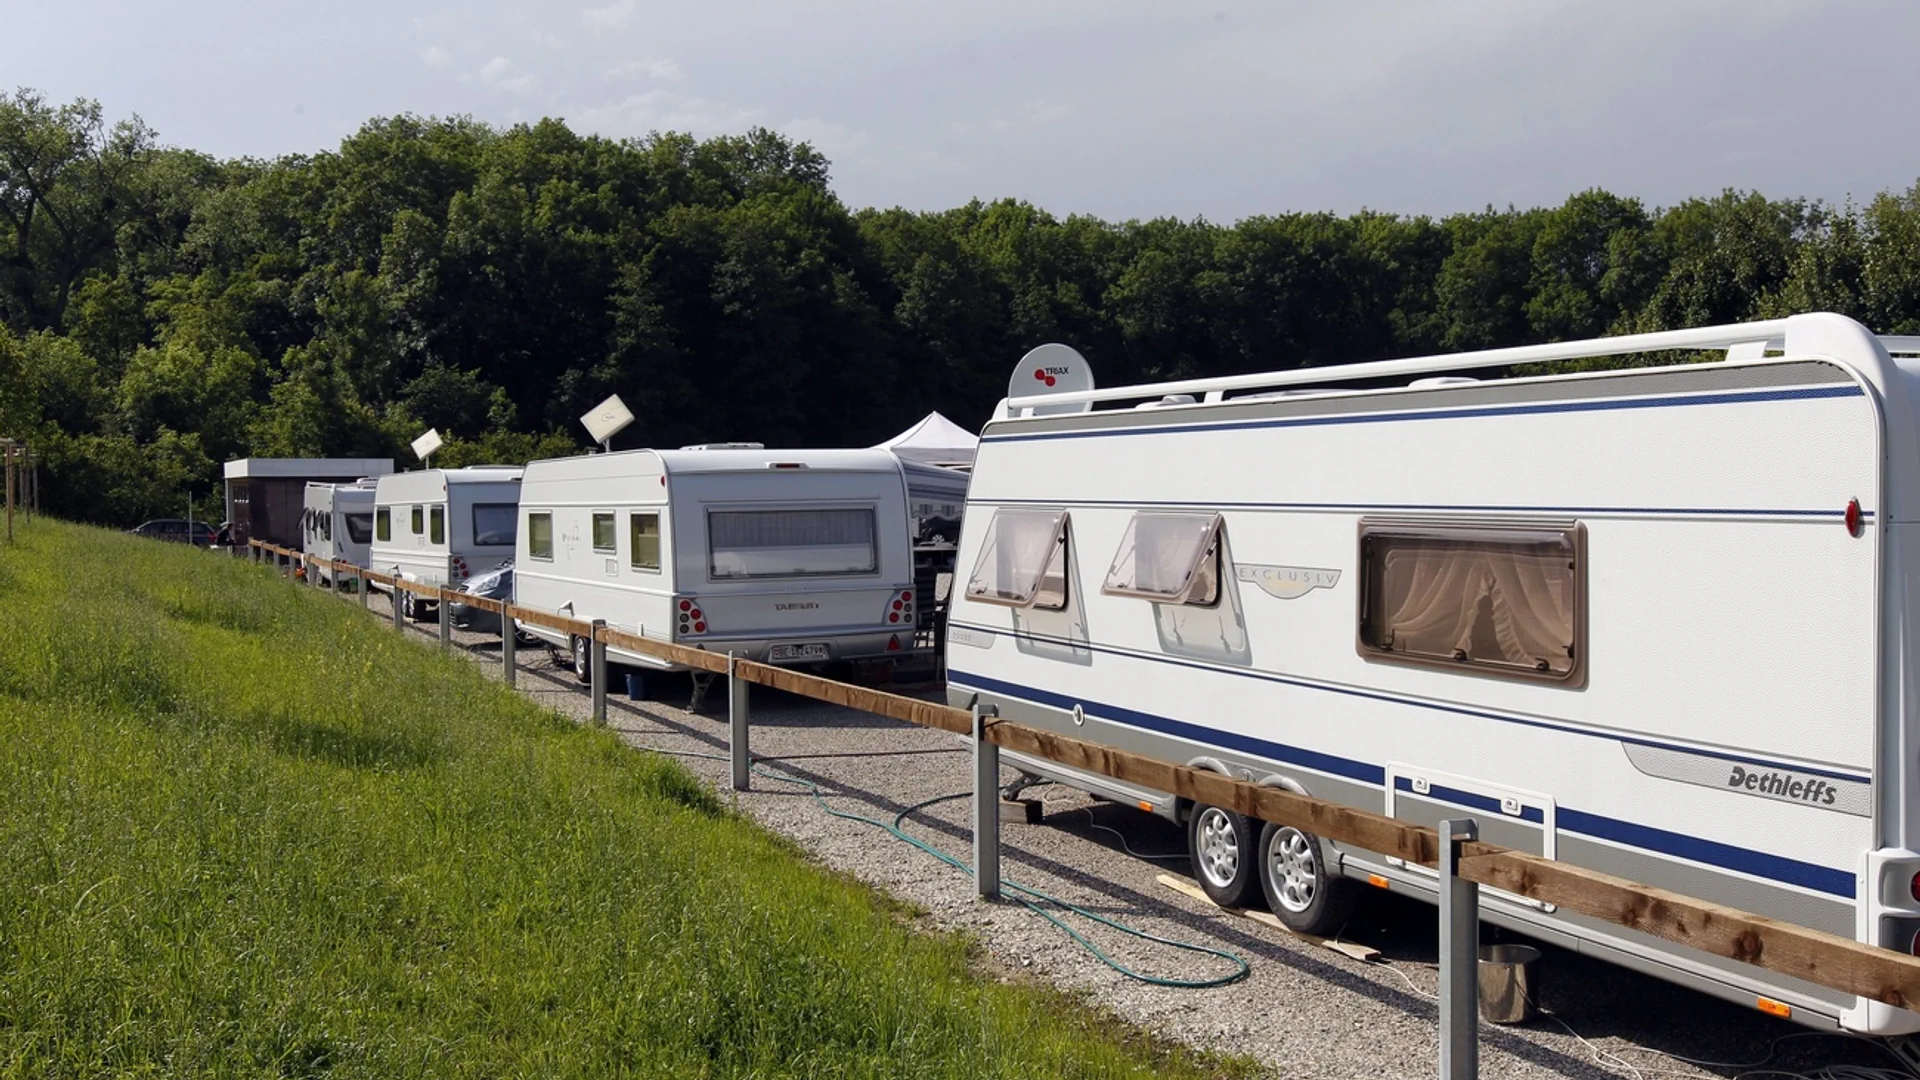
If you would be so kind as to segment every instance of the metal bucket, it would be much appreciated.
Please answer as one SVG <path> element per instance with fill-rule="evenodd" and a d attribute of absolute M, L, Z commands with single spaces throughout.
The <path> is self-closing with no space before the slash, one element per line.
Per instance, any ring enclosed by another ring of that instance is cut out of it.
<path fill-rule="evenodd" d="M 1537 1011 L 1540 951 L 1532 946 L 1513 944 L 1498 944 L 1480 947 L 1478 969 L 1480 1014 L 1485 1021 L 1495 1024 L 1515 1024 L 1531 1019 Z"/>

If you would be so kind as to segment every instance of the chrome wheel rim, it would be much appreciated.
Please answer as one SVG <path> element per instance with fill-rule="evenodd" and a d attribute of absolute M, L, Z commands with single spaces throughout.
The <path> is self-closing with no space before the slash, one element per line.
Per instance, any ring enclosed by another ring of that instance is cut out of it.
<path fill-rule="evenodd" d="M 1275 831 L 1268 847 L 1267 858 L 1268 876 L 1278 903 L 1289 912 L 1298 914 L 1307 910 L 1315 900 L 1319 868 L 1317 847 L 1304 833 L 1288 826 Z"/>
<path fill-rule="evenodd" d="M 1209 807 L 1202 811 L 1196 830 L 1196 846 L 1200 872 L 1208 882 L 1217 888 L 1225 889 L 1233 885 L 1239 873 L 1238 862 L 1239 840 L 1236 826 L 1231 816 L 1219 808 Z"/>
<path fill-rule="evenodd" d="M 584 639 L 574 638 L 573 655 L 576 672 L 586 675 L 589 662 L 588 650 Z"/>

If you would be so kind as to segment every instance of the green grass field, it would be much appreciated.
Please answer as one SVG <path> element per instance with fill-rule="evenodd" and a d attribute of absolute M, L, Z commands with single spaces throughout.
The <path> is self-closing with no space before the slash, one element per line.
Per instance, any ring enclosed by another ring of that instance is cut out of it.
<path fill-rule="evenodd" d="M 1241 1074 L 1248 1067 L 1159 1048 L 1060 994 L 980 977 L 963 940 L 912 932 L 880 896 L 806 862 L 784 843 L 729 813 L 684 769 L 537 710 L 456 658 L 402 639 L 346 602 L 279 583 L 264 567 L 40 519 L 0 560 L 0 1077 L 603 1077 L 612 1076 L 1017 1077 Z"/>

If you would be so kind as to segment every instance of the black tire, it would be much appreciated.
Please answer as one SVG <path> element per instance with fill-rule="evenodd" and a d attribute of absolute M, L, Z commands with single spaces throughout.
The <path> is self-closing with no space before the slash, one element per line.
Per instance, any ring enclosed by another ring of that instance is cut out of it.
<path fill-rule="evenodd" d="M 399 594 L 403 618 L 411 622 L 418 622 L 421 618 L 420 606 L 412 592 L 396 590 Z"/>
<path fill-rule="evenodd" d="M 580 683 L 591 685 L 591 648 L 588 639 L 573 635 L 570 639 L 570 656 L 577 679 Z"/>
<path fill-rule="evenodd" d="M 1224 907 L 1245 907 L 1257 897 L 1260 887 L 1255 854 L 1258 824 L 1237 813 L 1206 804 L 1196 804 L 1188 821 L 1188 845 L 1194 873 L 1203 889 L 1214 902 Z"/>
<path fill-rule="evenodd" d="M 1265 823 L 1258 840 L 1256 861 L 1261 888 L 1271 912 L 1292 930 L 1301 933 L 1324 937 L 1335 933 L 1346 923 L 1357 895 L 1355 883 L 1331 871 L 1322 839 L 1296 828 Z"/>

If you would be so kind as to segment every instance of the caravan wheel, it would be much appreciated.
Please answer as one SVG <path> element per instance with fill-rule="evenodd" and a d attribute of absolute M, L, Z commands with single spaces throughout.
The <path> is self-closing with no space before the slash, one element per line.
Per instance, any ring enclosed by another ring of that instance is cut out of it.
<path fill-rule="evenodd" d="M 414 593 L 397 589 L 395 591 L 399 597 L 403 616 L 407 621 L 416 622 L 420 620 L 421 612 Z"/>
<path fill-rule="evenodd" d="M 1260 882 L 1271 912 L 1293 931 L 1320 936 L 1336 932 L 1346 922 L 1355 898 L 1353 883 L 1330 873 L 1320 838 L 1293 827 L 1265 824 L 1259 840 Z"/>
<path fill-rule="evenodd" d="M 1205 804 L 1196 804 L 1188 824 L 1189 851 L 1195 874 L 1207 895 L 1222 907 L 1245 907 L 1258 891 L 1260 877 L 1256 856 L 1257 824 L 1237 813 Z"/>
<path fill-rule="evenodd" d="M 591 682 L 591 657 L 590 644 L 586 638 L 574 636 L 570 640 L 571 655 L 573 667 L 579 682 L 585 684 Z"/>

